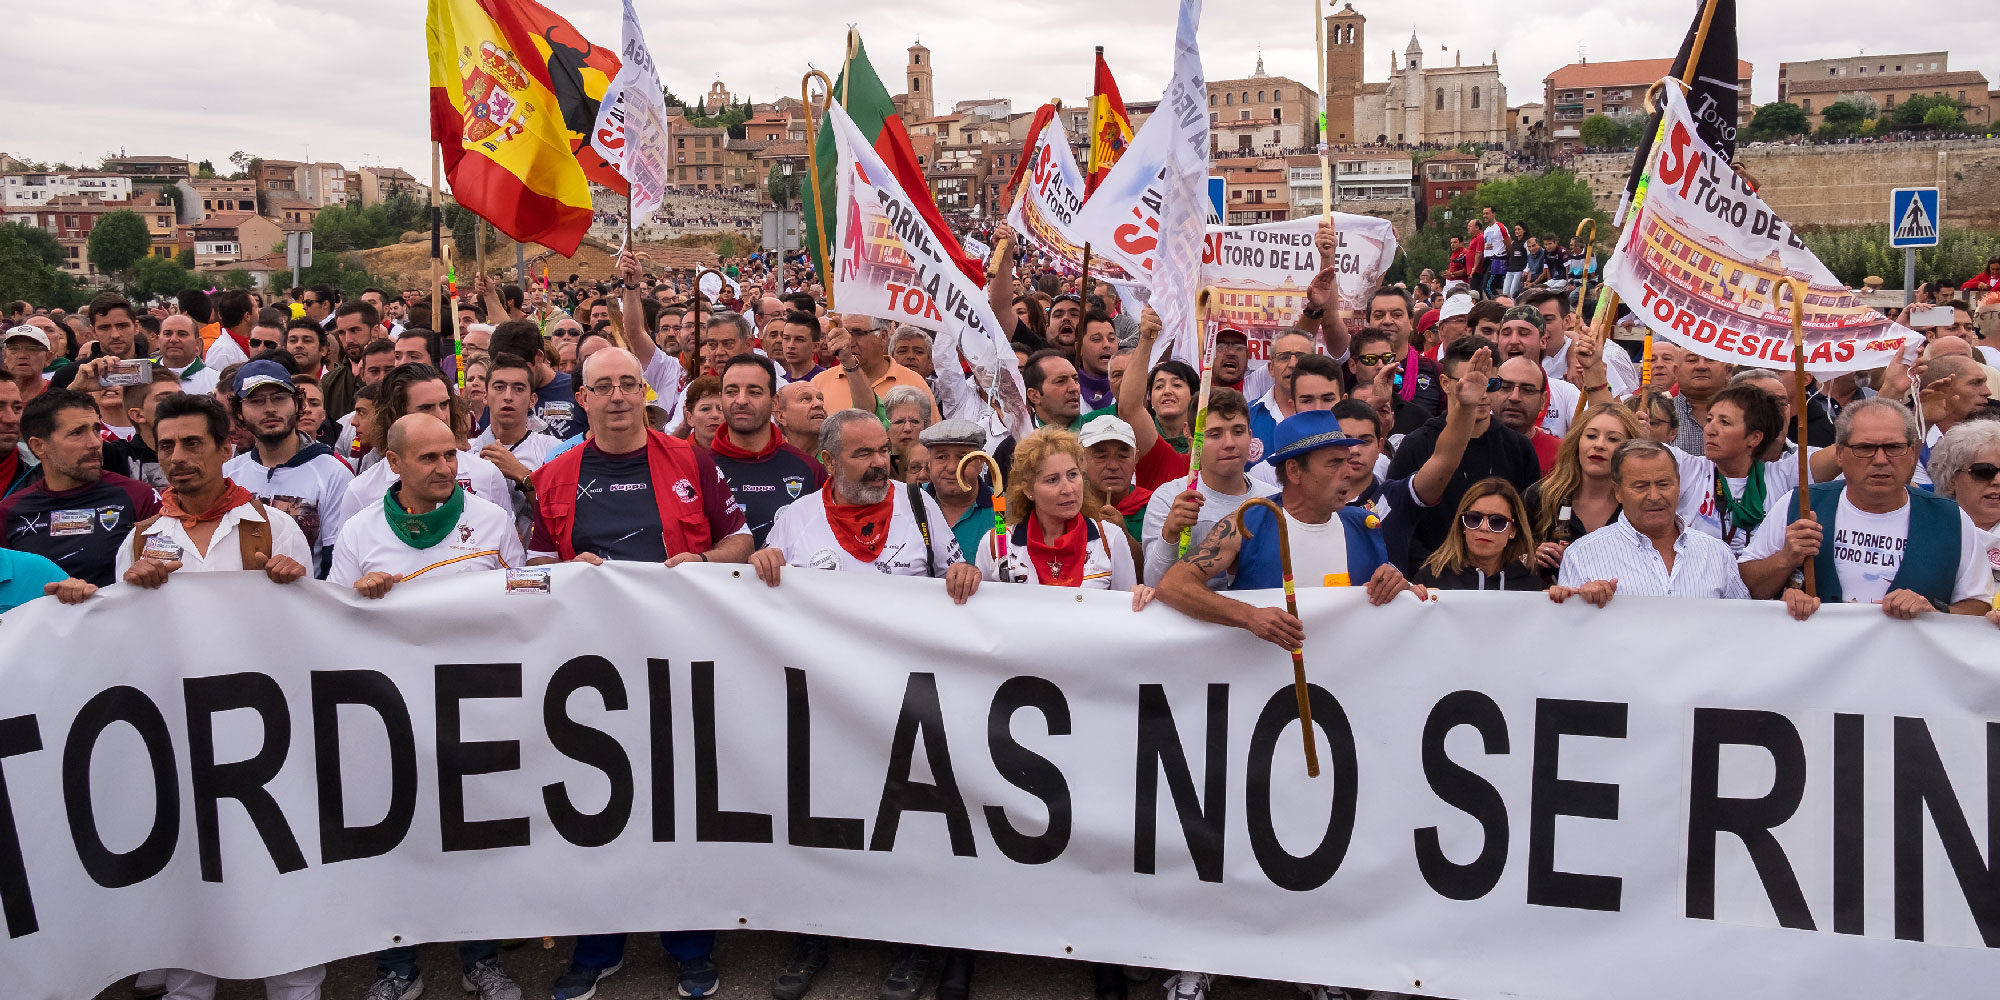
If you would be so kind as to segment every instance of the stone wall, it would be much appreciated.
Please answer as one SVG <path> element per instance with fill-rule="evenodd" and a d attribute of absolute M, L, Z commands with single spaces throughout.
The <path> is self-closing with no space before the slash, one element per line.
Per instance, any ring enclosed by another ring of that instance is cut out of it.
<path fill-rule="evenodd" d="M 1834 146 L 1773 146 L 1739 149 L 1738 161 L 1761 185 L 1760 193 L 1785 219 L 1795 226 L 1846 226 L 1888 223 L 1891 190 L 1901 187 L 1939 186 L 1945 225 L 2000 229 L 2000 140 L 1973 140 Z M 1617 206 L 1631 162 L 1630 153 L 1579 154 L 1571 166 L 1591 188 L 1600 208 L 1609 213 Z"/>

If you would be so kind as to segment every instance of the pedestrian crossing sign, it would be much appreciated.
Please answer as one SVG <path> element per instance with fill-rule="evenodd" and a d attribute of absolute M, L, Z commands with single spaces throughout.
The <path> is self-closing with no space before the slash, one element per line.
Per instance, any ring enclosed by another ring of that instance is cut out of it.
<path fill-rule="evenodd" d="M 1891 234 L 1890 247 L 1895 248 L 1935 247 L 1939 242 L 1939 191 L 1936 187 L 1896 189 L 1892 191 Z"/>

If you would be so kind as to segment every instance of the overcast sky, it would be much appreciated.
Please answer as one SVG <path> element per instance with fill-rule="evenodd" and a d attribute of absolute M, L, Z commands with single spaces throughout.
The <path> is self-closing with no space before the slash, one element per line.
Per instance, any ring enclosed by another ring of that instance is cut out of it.
<path fill-rule="evenodd" d="M 402 166 L 424 179 L 428 173 L 423 0 L 94 0 L 88 3 L 10 4 L 9 84 L 0 95 L 0 150 L 30 159 L 92 163 L 108 153 L 173 155 L 212 160 L 224 172 L 233 150 L 274 157 Z M 919 37 L 933 51 L 940 108 L 965 98 L 1008 97 L 1019 112 L 1055 96 L 1072 102 L 1089 94 L 1093 45 L 1102 44 L 1127 101 L 1156 99 L 1169 72 L 1175 0 L 847 0 L 636 0 L 650 45 L 668 87 L 690 101 L 719 76 L 735 93 L 761 102 L 796 93 L 808 63 L 835 70 L 846 24 L 857 24 L 891 92 L 899 91 L 906 46 Z M 1429 0 L 1400 4 L 1363 0 L 1355 5 L 1368 20 L 1366 78 L 1386 79 L 1390 51 L 1401 53 L 1415 29 L 1432 65 L 1447 65 L 1460 47 L 1471 64 L 1498 50 L 1510 105 L 1540 100 L 1542 77 L 1584 52 L 1592 61 L 1672 56 L 1695 2 L 1570 4 Z M 1888 18 L 1877 0 L 1817 0 L 1811 4 L 1749 1 L 1740 9 L 1741 56 L 1755 63 L 1755 99 L 1774 100 L 1779 61 L 1952 48 L 1950 67 L 2000 75 L 2000 4 L 1944 0 L 1906 0 Z M 1207 76 L 1215 80 L 1249 75 L 1261 46 L 1268 73 L 1310 82 L 1316 74 L 1314 28 L 1300 0 L 1210 0 L 1200 36 Z M 543 0 L 600 45 L 618 46 L 618 0 Z"/>

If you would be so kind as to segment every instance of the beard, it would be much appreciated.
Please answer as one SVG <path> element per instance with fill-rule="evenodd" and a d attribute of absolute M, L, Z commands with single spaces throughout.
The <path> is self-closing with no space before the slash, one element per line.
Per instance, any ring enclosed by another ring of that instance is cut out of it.
<path fill-rule="evenodd" d="M 864 506 L 880 503 L 887 497 L 890 486 L 887 470 L 870 469 L 857 480 L 840 475 L 835 475 L 836 496 L 846 498 L 855 504 Z"/>
<path fill-rule="evenodd" d="M 286 422 L 282 429 L 268 435 L 259 429 L 252 429 L 252 435 L 258 443 L 266 447 L 277 447 L 294 436 L 297 432 L 297 420 L 295 418 Z"/>

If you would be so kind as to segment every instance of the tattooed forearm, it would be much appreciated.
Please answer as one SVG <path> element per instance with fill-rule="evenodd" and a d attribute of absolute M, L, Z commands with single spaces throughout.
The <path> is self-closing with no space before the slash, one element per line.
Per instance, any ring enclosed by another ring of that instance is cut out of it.
<path fill-rule="evenodd" d="M 1225 519 L 1217 524 L 1198 546 L 1189 550 L 1182 560 L 1201 572 L 1205 579 L 1225 569 L 1224 549 L 1228 540 L 1236 535 L 1236 529 L 1232 519 Z"/>

